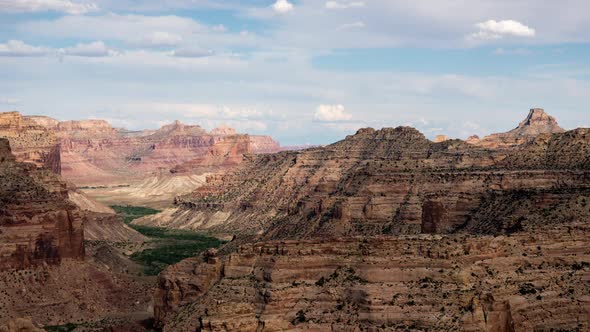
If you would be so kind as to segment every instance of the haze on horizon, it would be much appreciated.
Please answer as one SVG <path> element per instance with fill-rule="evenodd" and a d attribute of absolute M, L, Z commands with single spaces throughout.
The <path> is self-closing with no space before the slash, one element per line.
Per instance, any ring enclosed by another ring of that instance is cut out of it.
<path fill-rule="evenodd" d="M 284 145 L 331 143 L 362 127 L 414 126 L 431 138 L 440 134 L 461 138 L 509 130 L 533 107 L 542 107 L 566 128 L 590 126 L 590 113 L 586 110 L 590 91 L 590 3 L 582 0 L 551 1 L 467 0 L 449 2 L 393 0 L 261 0 L 245 1 L 181 0 L 157 1 L 137 0 L 0 0 L 0 111 L 16 110 L 29 115 L 46 115 L 62 120 L 91 118 L 104 119 L 116 126 L 132 129 L 154 128 L 176 119 L 210 129 L 224 123 L 246 133 L 272 135 Z"/>

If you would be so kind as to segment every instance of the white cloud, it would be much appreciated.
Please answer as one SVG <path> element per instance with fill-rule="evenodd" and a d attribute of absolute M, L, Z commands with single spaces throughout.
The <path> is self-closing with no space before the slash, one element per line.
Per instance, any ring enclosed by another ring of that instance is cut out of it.
<path fill-rule="evenodd" d="M 51 50 L 47 48 L 41 47 L 32 46 L 27 44 L 22 41 L 18 40 L 10 40 L 4 44 L 0 44 L 0 56 L 22 57 L 41 56 L 48 54 Z"/>
<path fill-rule="evenodd" d="M 337 30 L 357 29 L 361 29 L 365 27 L 366 25 L 365 26 L 364 22 L 358 21 L 357 22 L 340 25 Z"/>
<path fill-rule="evenodd" d="M 501 48 L 497 48 L 493 53 L 495 55 L 521 55 L 519 56 L 531 55 L 533 52 L 529 50 L 524 48 L 510 49 Z"/>
<path fill-rule="evenodd" d="M 352 115 L 346 112 L 343 105 L 322 105 L 318 106 L 314 115 L 314 118 L 319 121 L 330 122 L 348 121 L 352 119 Z"/>
<path fill-rule="evenodd" d="M 145 36 L 158 31 L 163 31 L 171 35 L 184 36 L 203 32 L 207 32 L 207 27 L 189 18 L 171 15 L 163 16 L 125 15 L 111 13 L 106 15 L 96 16 L 67 16 L 52 20 L 27 21 L 18 27 L 18 31 L 36 35 L 57 36 L 64 38 L 75 38 L 105 40 L 113 39 L 131 42 L 136 42 L 139 37 Z"/>
<path fill-rule="evenodd" d="M 166 32 L 158 31 L 156 32 L 150 33 L 146 35 L 142 38 L 133 44 L 146 47 L 177 46 L 183 39 L 181 36 Z"/>
<path fill-rule="evenodd" d="M 328 9 L 342 9 L 357 8 L 364 7 L 365 3 L 360 1 L 350 2 L 326 1 L 325 6 Z"/>
<path fill-rule="evenodd" d="M 218 24 L 220 25 L 216 25 L 212 27 L 212 30 L 215 32 L 226 32 L 227 30 L 227 28 L 222 24 Z"/>
<path fill-rule="evenodd" d="M 111 13 L 103 15 L 95 16 L 66 16 L 51 20 L 40 20 L 23 22 L 15 27 L 19 34 L 23 34 L 53 38 L 91 40 L 120 41 L 129 46 L 150 47 L 160 47 L 149 44 L 167 44 L 160 46 L 194 45 L 208 49 L 225 49 L 232 47 L 260 46 L 262 43 L 261 38 L 254 33 L 243 35 L 237 32 L 233 33 L 221 33 L 222 27 L 213 25 L 206 25 L 190 18 L 172 15 L 160 16 L 134 15 L 123 15 Z M 172 45 L 170 45 L 181 38 L 182 40 Z"/>
<path fill-rule="evenodd" d="M 102 57 L 113 56 L 117 54 L 117 52 L 108 48 L 102 41 L 97 41 L 85 44 L 81 43 L 75 46 L 62 49 L 60 49 L 60 53 L 66 55 L 72 56 L 89 57 Z"/>
<path fill-rule="evenodd" d="M 200 58 L 214 56 L 215 52 L 211 50 L 202 49 L 198 48 L 181 48 L 183 49 L 178 49 L 172 52 L 172 55 L 176 57 L 195 58 Z"/>
<path fill-rule="evenodd" d="M 506 36 L 523 37 L 534 37 L 536 33 L 535 29 L 529 27 L 517 21 L 511 20 L 503 20 L 501 21 L 490 20 L 476 24 L 475 26 L 480 30 L 468 36 L 468 39 L 481 40 L 492 40 L 501 39 Z"/>
<path fill-rule="evenodd" d="M 276 13 L 281 14 L 285 14 L 293 10 L 294 8 L 293 4 L 286 0 L 277 0 L 272 6 L 272 8 Z"/>
<path fill-rule="evenodd" d="M 5 105 L 11 105 L 11 106 L 20 104 L 20 100 L 18 99 L 12 98 L 0 97 L 0 104 Z"/>
<path fill-rule="evenodd" d="M 73 15 L 79 15 L 84 14 L 98 10 L 98 6 L 93 3 L 78 3 L 66 0 L 0 0 L 0 12 L 18 13 L 25 12 L 31 12 L 54 11 L 61 12 Z"/>

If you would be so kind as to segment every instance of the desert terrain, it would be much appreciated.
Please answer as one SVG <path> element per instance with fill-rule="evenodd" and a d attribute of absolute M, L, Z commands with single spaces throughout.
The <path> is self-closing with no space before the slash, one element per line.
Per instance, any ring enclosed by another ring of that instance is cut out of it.
<path fill-rule="evenodd" d="M 228 127 L 207 132 L 199 127 L 175 122 L 156 131 L 130 133 L 98 120 L 67 122 L 12 112 L 0 114 L 0 273 L 0 331 L 262 331 L 587 331 L 590 327 L 590 130 L 583 128 L 565 130 L 542 109 L 532 109 L 514 130 L 465 141 L 440 136 L 431 141 L 413 127 L 362 129 L 334 144 L 295 151 L 282 151 L 272 138 L 237 134 Z"/>

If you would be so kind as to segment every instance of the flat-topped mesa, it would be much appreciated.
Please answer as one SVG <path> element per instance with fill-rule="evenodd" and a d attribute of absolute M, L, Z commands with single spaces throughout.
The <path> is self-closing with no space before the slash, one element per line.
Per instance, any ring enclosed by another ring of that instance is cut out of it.
<path fill-rule="evenodd" d="M 207 134 L 206 130 L 201 127 L 197 125 L 189 125 L 185 124 L 178 120 L 176 120 L 172 123 L 167 125 L 162 126 L 160 129 L 155 132 L 155 135 L 162 135 L 162 134 L 171 136 L 178 135 L 205 135 Z"/>
<path fill-rule="evenodd" d="M 468 143 L 489 148 L 499 148 L 519 145 L 531 141 L 537 136 L 543 134 L 563 133 L 565 130 L 559 126 L 556 119 L 548 114 L 541 108 L 532 108 L 526 118 L 514 129 L 504 133 L 498 133 L 487 136 L 480 140 L 468 140 Z"/>
<path fill-rule="evenodd" d="M 270 153 L 279 151 L 280 145 L 268 136 L 256 136 L 236 133 L 234 129 L 222 126 L 209 133 L 199 125 L 190 125 L 175 121 L 156 130 L 132 131 L 114 128 L 109 122 L 102 120 L 59 121 L 45 116 L 22 116 L 19 112 L 0 113 L 0 137 L 9 138 L 13 152 L 19 161 L 32 162 L 39 167 L 47 167 L 57 174 L 61 174 L 70 181 L 80 186 L 98 185 L 139 180 L 162 169 L 174 171 L 178 165 L 183 165 L 183 172 L 209 172 L 214 168 L 233 166 L 241 163 L 244 154 Z"/>
<path fill-rule="evenodd" d="M 211 133 L 213 135 L 227 136 L 232 135 L 236 135 L 237 133 L 236 129 L 223 125 L 220 126 L 212 130 Z"/>
<path fill-rule="evenodd" d="M 29 119 L 42 126 L 48 129 L 56 129 L 58 125 L 60 122 L 57 120 L 53 118 L 46 116 L 25 116 L 23 117 Z"/>
<path fill-rule="evenodd" d="M 83 137 L 98 136 L 107 137 L 118 133 L 117 129 L 113 128 L 111 124 L 104 120 L 74 120 L 68 121 L 59 122 L 56 128 L 60 136 L 67 137 Z"/>

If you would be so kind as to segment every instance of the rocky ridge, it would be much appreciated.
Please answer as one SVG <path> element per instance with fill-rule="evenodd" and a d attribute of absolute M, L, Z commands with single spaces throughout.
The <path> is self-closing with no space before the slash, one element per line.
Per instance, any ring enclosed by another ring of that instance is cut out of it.
<path fill-rule="evenodd" d="M 475 146 L 456 139 L 434 144 L 412 127 L 362 129 L 344 140 L 322 148 L 251 157 L 236 173 L 208 177 L 207 184 L 191 194 L 176 198 L 177 209 L 162 215 L 136 220 L 138 224 L 198 229 L 224 236 L 239 234 L 263 234 L 266 239 L 330 237 L 393 234 L 450 233 L 468 229 L 487 234 L 507 233 L 514 227 L 517 221 L 510 221 L 490 227 L 483 226 L 494 222 L 497 211 L 489 208 L 499 201 L 513 199 L 532 208 L 563 208 L 580 197 L 585 197 L 590 187 L 590 129 L 579 129 L 563 133 L 547 133 L 528 138 L 526 143 L 511 147 L 491 148 Z M 506 219 L 523 217 L 522 228 L 535 227 L 534 214 L 515 211 L 506 212 Z M 580 210 L 581 216 L 588 215 L 587 211 Z"/>
<path fill-rule="evenodd" d="M 161 274 L 155 300 L 156 319 L 165 331 L 360 331 L 584 331 L 590 329 L 590 253 L 587 240 L 590 228 L 590 128 L 561 132 L 550 126 L 534 132 L 538 112 L 532 112 L 513 135 L 524 139 L 487 147 L 454 139 L 433 143 L 413 128 L 362 129 L 343 140 L 326 147 L 250 157 L 235 173 L 209 176 L 206 185 L 176 200 L 177 208 L 156 216 L 135 221 L 141 224 L 195 229 L 235 238 L 219 252 L 212 251 L 170 267 Z"/>

